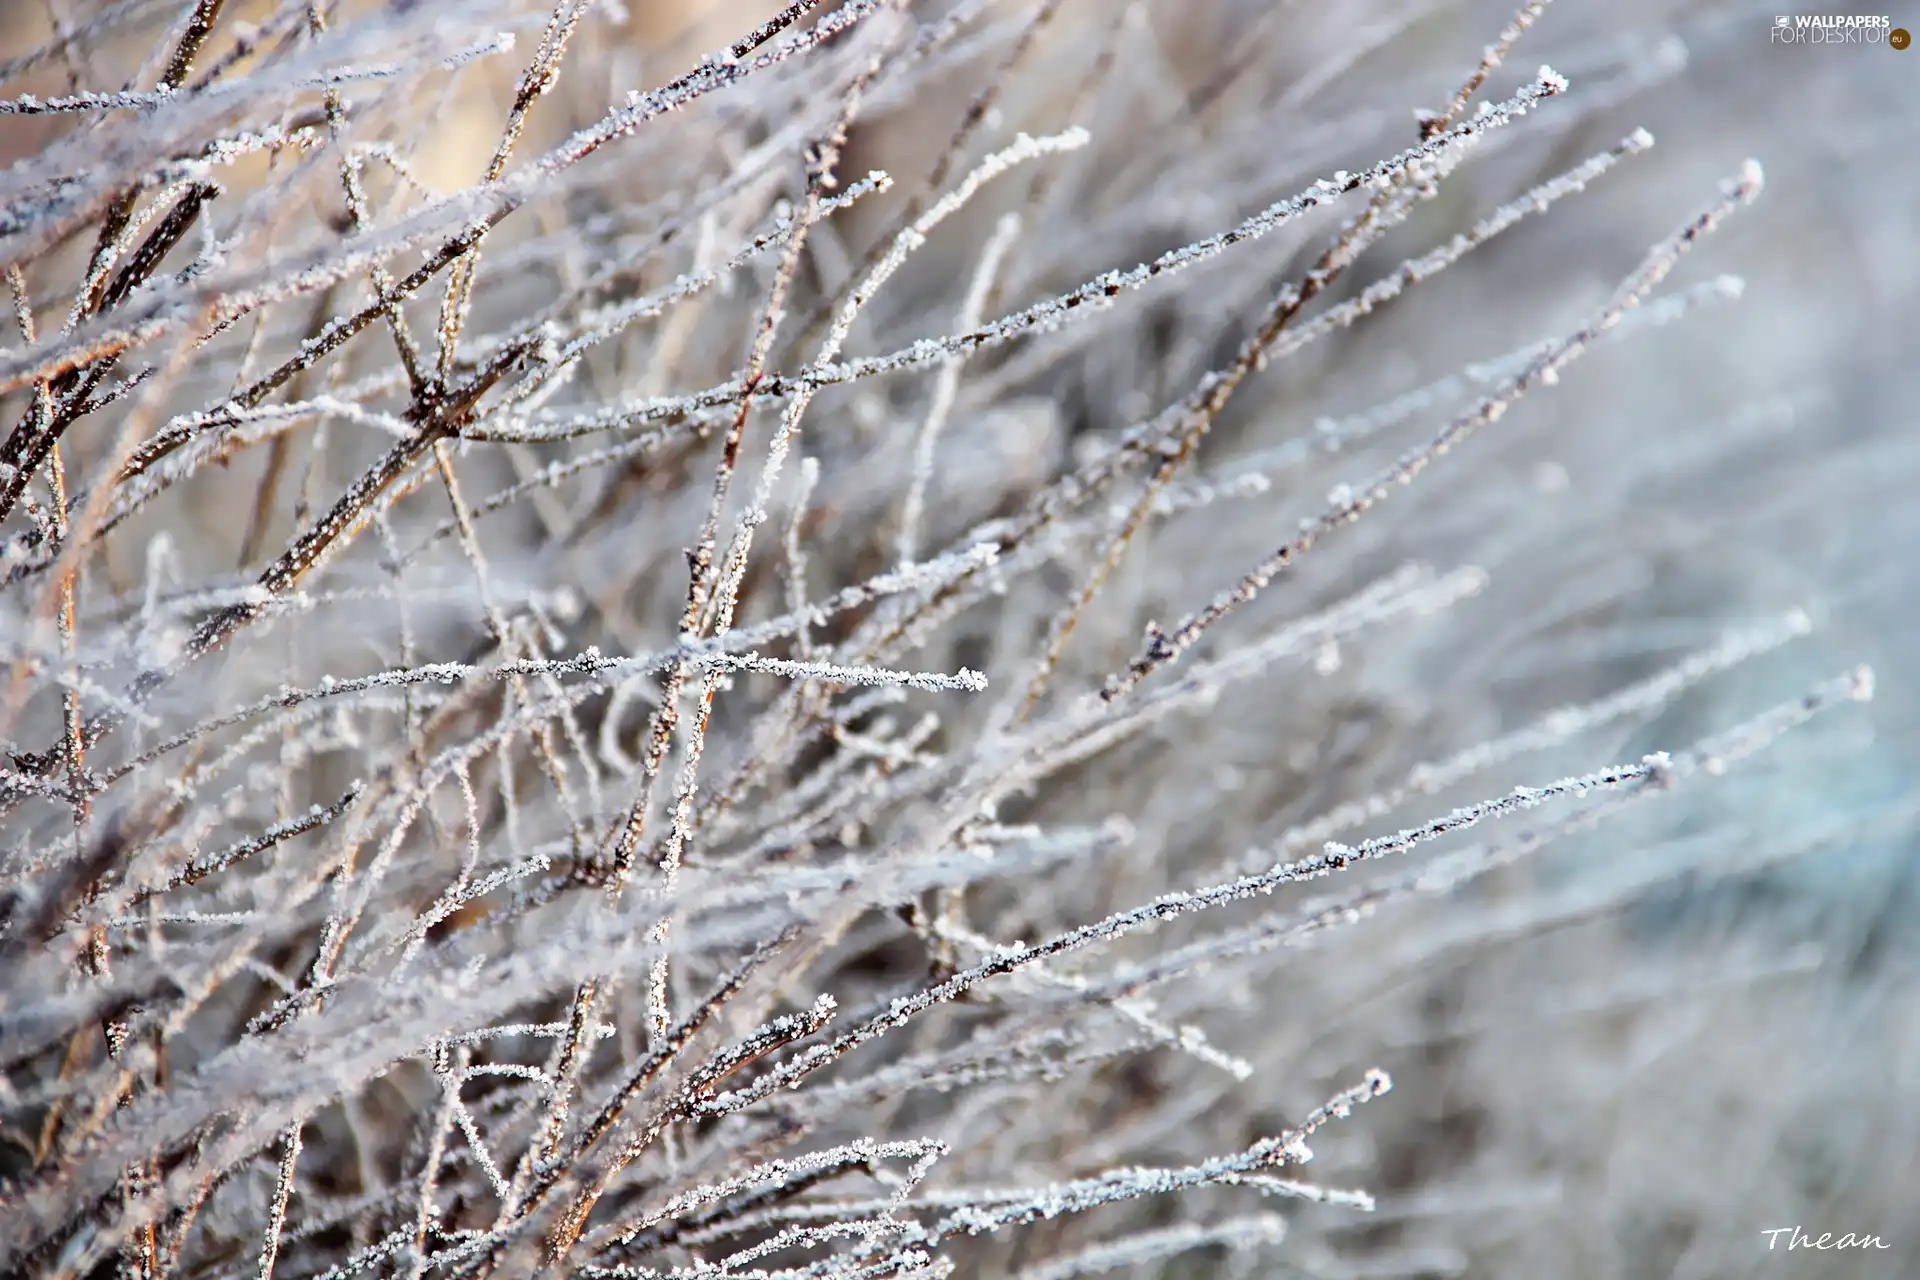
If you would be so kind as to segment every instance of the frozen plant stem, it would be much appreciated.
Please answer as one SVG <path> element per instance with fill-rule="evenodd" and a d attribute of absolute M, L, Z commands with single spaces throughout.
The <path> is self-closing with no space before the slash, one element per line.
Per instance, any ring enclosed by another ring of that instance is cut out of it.
<path fill-rule="evenodd" d="M 1650 252 L 1588 325 L 1549 345 L 1535 360 L 1443 427 L 1427 443 L 1405 453 L 1390 467 L 1355 490 L 1344 486 L 1330 495 L 1327 511 L 1303 522 L 1297 537 L 1243 577 L 1236 586 L 1168 631 L 1150 625 L 1146 646 L 1124 672 L 1109 679 L 1102 691 L 1103 699 L 1112 703 L 1160 667 L 1178 661 L 1209 629 L 1255 597 L 1278 575 L 1331 531 L 1355 521 L 1388 496 L 1394 487 L 1412 483 L 1428 466 L 1469 437 L 1479 426 L 1492 424 L 1535 385 L 1555 385 L 1561 370 L 1577 360 L 1597 338 L 1614 327 L 1664 279 L 1688 249 L 1761 191 L 1764 179 L 1759 163 L 1749 160 L 1723 197 Z"/>

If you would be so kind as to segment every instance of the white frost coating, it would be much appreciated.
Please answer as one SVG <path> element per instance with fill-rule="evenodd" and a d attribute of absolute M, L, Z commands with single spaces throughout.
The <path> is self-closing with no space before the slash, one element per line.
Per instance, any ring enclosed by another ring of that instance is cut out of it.
<path fill-rule="evenodd" d="M 515 34 L 501 31 L 446 54 L 398 62 L 341 67 L 310 77 L 286 81 L 257 77 L 215 81 L 189 95 L 163 86 L 152 91 L 82 92 L 42 99 L 28 93 L 0 101 L 0 116 L 53 114 L 128 109 L 154 111 L 177 103 L 268 94 L 280 94 L 388 80 L 419 72 L 425 65 L 453 69 L 486 57 L 510 51 L 515 47 Z"/>

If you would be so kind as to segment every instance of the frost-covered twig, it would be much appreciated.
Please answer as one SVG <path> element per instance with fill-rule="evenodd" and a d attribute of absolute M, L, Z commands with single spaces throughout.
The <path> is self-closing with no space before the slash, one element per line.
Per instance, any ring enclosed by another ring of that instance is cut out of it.
<path fill-rule="evenodd" d="M 1583 328 L 1555 342 L 1524 370 L 1507 380 L 1468 411 L 1443 426 L 1428 443 L 1404 453 L 1392 466 L 1358 487 L 1342 486 L 1330 493 L 1325 513 L 1303 521 L 1299 535 L 1209 604 L 1167 631 L 1151 625 L 1146 646 L 1124 672 L 1110 679 L 1101 694 L 1108 702 L 1120 697 L 1161 666 L 1177 661 L 1207 630 L 1259 594 L 1269 582 L 1327 534 L 1357 519 L 1388 496 L 1393 488 L 1409 484 L 1431 464 L 1471 435 L 1477 427 L 1499 421 L 1509 407 L 1536 385 L 1555 385 L 1563 368 L 1579 358 L 1597 337 L 1614 327 L 1664 279 L 1684 253 L 1738 208 L 1757 198 L 1764 181 L 1758 162 L 1749 161 L 1737 179 L 1727 184 L 1725 196 L 1667 240 L 1655 246 L 1637 270 L 1623 282 L 1605 308 Z"/>

